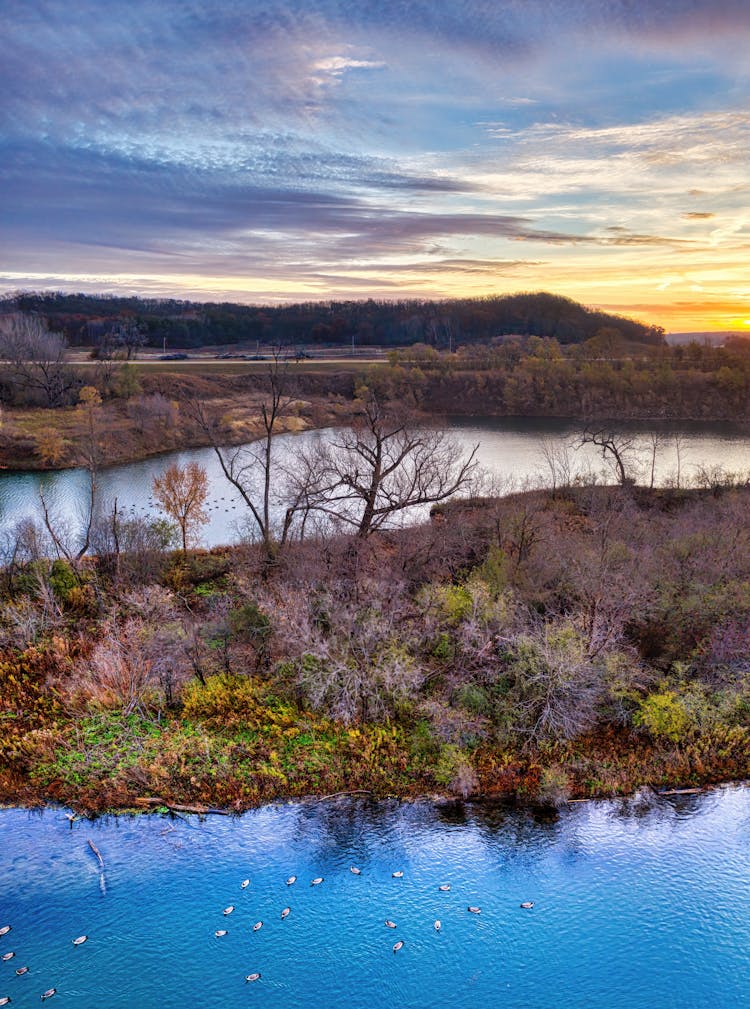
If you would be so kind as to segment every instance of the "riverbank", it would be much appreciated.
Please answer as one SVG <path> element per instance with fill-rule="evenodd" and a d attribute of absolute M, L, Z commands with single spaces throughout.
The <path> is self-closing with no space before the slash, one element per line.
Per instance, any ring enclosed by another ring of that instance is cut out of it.
<path fill-rule="evenodd" d="M 138 462 L 170 452 L 209 447 L 216 436 L 225 447 L 243 444 L 258 438 L 262 432 L 261 409 L 266 396 L 266 375 L 258 373 L 248 375 L 154 374 L 132 371 L 125 394 L 102 398 L 93 411 L 93 428 L 81 407 L 35 408 L 4 408 L 0 436 L 0 470 L 42 472 L 83 466 L 94 449 L 99 468 Z M 278 435 L 348 423 L 353 413 L 353 377 L 345 373 L 328 388 L 325 378 L 313 375 L 303 388 L 296 382 L 285 399 L 285 407 L 275 424 Z M 207 432 L 203 419 L 211 422 L 212 434 Z"/>
<path fill-rule="evenodd" d="M 405 406 L 427 419 L 449 415 L 486 417 L 569 418 L 583 427 L 589 423 L 655 421 L 750 424 L 750 353 L 711 348 L 653 348 L 640 355 L 613 360 L 561 354 L 554 342 L 539 340 L 527 346 L 514 343 L 468 349 L 458 355 L 440 354 L 425 348 L 393 353 L 389 364 L 364 364 L 337 370 L 334 364 L 321 371 L 316 362 L 298 361 L 283 366 L 290 407 L 279 420 L 280 432 L 346 424 L 356 411 L 356 395 L 367 386 L 384 400 Z M 93 366 L 81 370 L 80 382 L 92 383 L 101 392 L 102 402 L 96 409 L 95 444 L 100 466 L 139 461 L 165 452 L 205 447 L 211 441 L 196 417 L 197 405 L 212 420 L 224 445 L 239 445 L 258 436 L 262 403 L 268 396 L 269 366 L 260 365 L 251 371 L 237 371 L 234 362 L 213 362 L 213 368 L 161 362 L 159 371 L 137 362 L 118 367 L 109 377 Z M 87 427 L 81 410 L 68 406 L 54 409 L 5 407 L 0 435 L 0 469 L 47 470 L 82 465 Z"/>
<path fill-rule="evenodd" d="M 361 540 L 343 536 L 288 546 L 269 564 L 259 547 L 245 546 L 187 554 L 142 553 L 94 558 L 75 566 L 63 561 L 16 564 L 2 573 L 0 622 L 0 800 L 29 805 L 55 801 L 89 813 L 131 808 L 149 800 L 238 811 L 275 800 L 356 790 L 403 798 L 434 794 L 555 803 L 571 798 L 628 794 L 646 783 L 656 788 L 695 786 L 750 777 L 750 493 L 746 488 L 705 492 L 586 487 L 446 505 L 432 523 Z"/>

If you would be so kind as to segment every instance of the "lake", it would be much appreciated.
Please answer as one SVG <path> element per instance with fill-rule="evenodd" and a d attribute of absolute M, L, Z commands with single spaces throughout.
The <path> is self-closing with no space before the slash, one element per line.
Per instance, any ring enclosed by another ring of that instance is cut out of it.
<path fill-rule="evenodd" d="M 234 818 L 118 817 L 69 825 L 62 810 L 0 810 L 0 925 L 13 927 L 0 941 L 0 952 L 16 955 L 0 965 L 0 997 L 10 996 L 14 1008 L 38 1005 L 44 989 L 58 988 L 52 1004 L 83 1009 L 168 1009 L 192 1005 L 213 1009 L 313 1007 L 441 1009 L 478 1006 L 532 1009 L 705 1009 L 710 1006 L 750 1007 L 750 789 L 733 785 L 699 796 L 663 797 L 643 806 L 634 800 L 573 803 L 554 820 L 539 823 L 530 813 L 494 807 L 340 801 L 271 806 Z M 87 843 L 90 838 L 103 856 L 104 873 Z M 84 933 L 89 940 L 75 948 L 71 940 Z"/>
<path fill-rule="evenodd" d="M 596 474 L 598 479 L 613 482 L 614 477 L 593 445 L 578 449 L 572 447 L 582 429 L 576 423 L 552 419 L 452 418 L 449 427 L 469 452 L 478 443 L 480 462 L 497 478 L 499 490 L 519 489 L 526 484 L 549 485 L 552 473 L 544 457 L 544 448 L 559 455 L 567 455 L 572 474 Z M 634 439 L 632 462 L 638 469 L 641 482 L 650 482 L 651 436 L 657 431 L 662 439 L 656 457 L 655 484 L 676 483 L 678 471 L 681 485 L 689 484 L 701 468 L 720 466 L 733 473 L 750 472 L 750 434 L 738 426 L 724 424 L 654 425 L 620 425 L 619 431 Z M 202 541 L 207 547 L 237 541 L 247 535 L 246 506 L 224 477 L 212 448 L 165 454 L 141 462 L 108 468 L 100 474 L 101 499 L 111 502 L 116 498 L 120 509 L 141 516 L 159 517 L 160 511 L 151 496 L 152 480 L 171 463 L 197 462 L 207 469 L 210 488 L 208 507 L 209 522 L 203 527 Z M 0 473 L 0 536 L 11 532 L 22 519 L 41 516 L 39 494 L 41 489 L 57 524 L 77 531 L 83 522 L 83 504 L 87 499 L 87 474 L 81 470 L 66 470 L 43 473 Z M 293 468 L 295 452 L 315 438 L 332 436 L 330 431 L 280 436 L 276 444 L 281 462 Z M 412 513 L 411 522 L 426 517 L 427 508 Z"/>

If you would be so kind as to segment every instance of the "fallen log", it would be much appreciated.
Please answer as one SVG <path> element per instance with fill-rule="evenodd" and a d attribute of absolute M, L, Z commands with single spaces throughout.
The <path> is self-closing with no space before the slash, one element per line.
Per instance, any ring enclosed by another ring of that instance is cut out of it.
<path fill-rule="evenodd" d="M 200 815 L 223 815 L 227 816 L 232 815 L 231 811 L 219 808 L 202 806 L 172 803 L 167 801 L 162 798 L 152 797 L 139 797 L 134 800 L 136 805 L 148 807 L 166 807 L 170 812 L 195 814 Z"/>
<path fill-rule="evenodd" d="M 88 844 L 90 848 L 97 858 L 99 862 L 101 869 L 104 870 L 105 866 L 104 861 L 100 852 L 93 842 L 88 838 Z"/>

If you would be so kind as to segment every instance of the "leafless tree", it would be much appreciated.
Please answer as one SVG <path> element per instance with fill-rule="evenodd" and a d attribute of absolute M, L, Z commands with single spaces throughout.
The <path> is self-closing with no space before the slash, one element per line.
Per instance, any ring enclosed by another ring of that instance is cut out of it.
<path fill-rule="evenodd" d="M 655 483 L 656 461 L 658 454 L 664 443 L 664 437 L 662 433 L 658 431 L 652 431 L 649 436 L 650 461 L 649 466 L 649 488 L 653 490 Z"/>
<path fill-rule="evenodd" d="M 551 490 L 555 493 L 558 489 L 570 487 L 573 479 L 573 462 L 570 451 L 571 447 L 568 440 L 562 440 L 552 437 L 543 437 L 539 444 L 538 452 L 549 475 Z"/>
<path fill-rule="evenodd" d="M 302 508 L 309 507 L 309 487 L 298 477 L 292 482 L 286 469 L 279 464 L 274 452 L 274 442 L 284 418 L 292 413 L 294 400 L 289 391 L 289 365 L 278 352 L 268 370 L 266 392 L 260 406 L 261 436 L 250 444 L 228 448 L 221 446 L 221 430 L 205 409 L 202 403 L 191 403 L 190 413 L 209 438 L 225 477 L 238 492 L 249 510 L 252 529 L 259 536 L 268 558 L 272 559 L 291 536 L 295 518 Z M 276 517 L 279 504 L 283 511 L 280 522 Z"/>
<path fill-rule="evenodd" d="M 65 404 L 80 385 L 78 376 L 65 360 L 65 342 L 62 335 L 50 332 L 40 317 L 19 313 L 0 316 L 0 357 L 8 371 L 12 387 L 22 394 L 41 400 L 45 407 L 52 408 Z"/>
<path fill-rule="evenodd" d="M 635 450 L 635 438 L 616 433 L 610 429 L 602 428 L 587 428 L 582 433 L 579 446 L 591 444 L 600 449 L 604 459 L 613 466 L 617 478 L 617 482 L 622 486 L 632 485 L 635 481 L 630 471 L 631 459 Z"/>
<path fill-rule="evenodd" d="M 364 403 L 357 422 L 321 448 L 315 465 L 307 467 L 318 474 L 320 497 L 314 508 L 355 531 L 358 537 L 366 538 L 409 508 L 438 503 L 472 487 L 480 475 L 476 458 L 477 446 L 467 455 L 457 441 L 446 432 L 418 426 L 410 415 L 402 411 L 385 407 L 373 394 Z"/>

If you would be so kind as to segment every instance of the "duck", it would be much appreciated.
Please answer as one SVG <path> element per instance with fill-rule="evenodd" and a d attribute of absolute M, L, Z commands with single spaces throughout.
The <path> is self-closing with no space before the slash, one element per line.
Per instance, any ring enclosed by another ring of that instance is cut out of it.
<path fill-rule="evenodd" d="M 12 927 L 11 925 L 4 925 L 6 926 L 0 927 L 0 936 L 4 936 L 5 935 L 11 931 Z"/>
<path fill-rule="evenodd" d="M 282 910 L 281 914 L 281 918 L 282 920 L 286 918 L 289 914 L 291 909 L 289 908 L 291 907 L 286 907 Z"/>
<path fill-rule="evenodd" d="M 7 997 L 1 997 L 0 1000 L 0 1006 L 5 1006 L 11 1003 L 11 998 L 6 996 Z"/>
<path fill-rule="evenodd" d="M 44 1000 L 54 996 L 58 990 L 55 988 L 49 988 L 41 995 L 41 999 Z"/>
<path fill-rule="evenodd" d="M 260 972 L 255 972 L 245 976 L 245 982 L 253 982 L 258 980 L 262 977 Z"/>
<path fill-rule="evenodd" d="M 17 976 L 22 976 L 29 972 L 29 968 L 28 966 L 24 966 L 19 968 L 18 967 L 15 972 Z"/>
<path fill-rule="evenodd" d="M 324 877 L 317 877 L 311 880 L 311 886 L 315 886 L 320 884 L 324 881 Z"/>
<path fill-rule="evenodd" d="M 361 869 L 355 866 L 351 866 L 350 871 L 352 874 L 359 875 L 361 874 Z"/>
<path fill-rule="evenodd" d="M 222 929 L 218 930 L 216 930 L 214 934 L 216 938 L 222 937 L 228 934 L 228 930 Z"/>
<path fill-rule="evenodd" d="M 75 946 L 81 945 L 87 941 L 88 937 L 87 935 L 82 935 L 72 940 L 72 944 Z"/>
<path fill-rule="evenodd" d="M 438 889 L 442 892 L 449 892 L 451 889 L 451 884 L 441 884 Z"/>
<path fill-rule="evenodd" d="M 404 874 L 403 871 L 394 871 L 392 874 L 392 878 L 402 878 Z"/>
<path fill-rule="evenodd" d="M 290 886 L 294 884 L 297 880 L 297 876 L 293 875 L 286 879 L 286 885 Z"/>
<path fill-rule="evenodd" d="M 441 922 L 439 919 L 434 921 L 434 927 L 435 931 L 440 931 L 441 929 Z"/>
<path fill-rule="evenodd" d="M 8 952 L 4 954 L 3 953 L 2 958 L 1 958 L 3 962 L 9 961 L 11 959 L 15 956 L 15 952 Z"/>
<path fill-rule="evenodd" d="M 520 904 L 521 909 L 532 909 L 534 906 L 534 902 L 532 901 L 525 901 Z"/>
<path fill-rule="evenodd" d="M 394 944 L 393 949 L 393 953 L 397 952 L 401 949 L 402 949 L 404 945 L 404 941 L 399 941 Z"/>
<path fill-rule="evenodd" d="M 250 879 L 246 879 L 242 881 L 240 885 L 242 890 L 248 887 L 250 883 Z"/>
<path fill-rule="evenodd" d="M 467 910 L 471 913 L 477 914 L 481 913 L 481 908 L 477 906 L 468 906 Z"/>
<path fill-rule="evenodd" d="M 235 910 L 234 905 L 230 905 L 223 910 L 223 914 L 226 916 L 230 914 Z"/>
<path fill-rule="evenodd" d="M 258 921 L 253 925 L 252 930 L 255 932 L 261 929 L 263 923 L 262 921 Z"/>
<path fill-rule="evenodd" d="M 395 922 L 392 921 L 388 919 L 386 919 L 384 923 L 386 927 L 393 929 L 397 927 Z"/>

